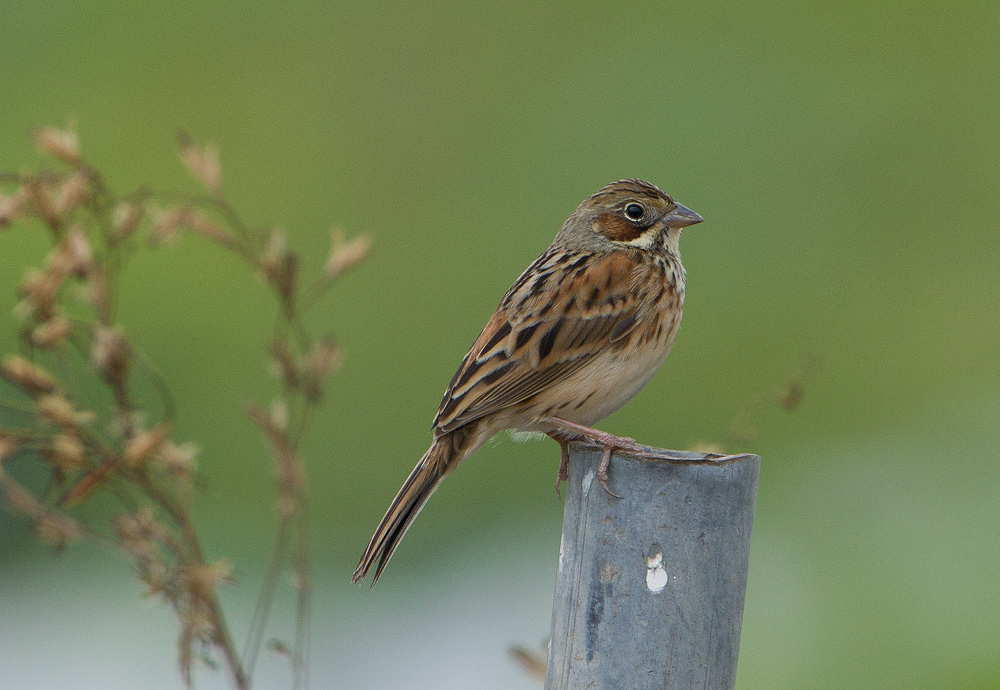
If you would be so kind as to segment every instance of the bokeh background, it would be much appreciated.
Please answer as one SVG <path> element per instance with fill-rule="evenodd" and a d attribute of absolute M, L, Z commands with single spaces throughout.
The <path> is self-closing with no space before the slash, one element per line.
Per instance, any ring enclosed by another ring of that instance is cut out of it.
<path fill-rule="evenodd" d="M 552 489 L 559 450 L 551 441 L 490 444 L 443 485 L 404 542 L 378 589 L 370 593 L 347 584 L 357 557 L 392 495 L 429 442 L 428 426 L 446 382 L 508 285 L 541 250 L 580 200 L 611 180 L 635 176 L 651 180 L 707 218 L 682 241 L 689 282 L 684 325 L 668 362 L 646 390 L 603 426 L 663 448 L 728 442 L 734 419 L 814 362 L 797 409 L 764 404 L 752 418 L 758 437 L 747 447 L 764 456 L 737 685 L 741 688 L 1000 688 L 1000 363 L 999 4 L 982 2 L 834 2 L 565 3 L 329 2 L 16 3 L 4 0 L 0 25 L 0 170 L 27 170 L 39 162 L 26 136 L 32 127 L 76 121 L 85 154 L 122 190 L 140 185 L 193 191 L 173 152 L 176 127 L 221 146 L 226 193 L 249 220 L 283 226 L 315 271 L 326 257 L 331 223 L 373 237 L 374 253 L 311 317 L 337 335 L 347 354 L 308 443 L 316 594 L 312 667 L 317 688 L 538 688 L 505 657 L 509 643 L 540 644 L 548 630 L 561 518 Z M 202 241 L 188 240 L 133 262 L 120 319 L 174 385 L 179 407 L 177 434 L 202 446 L 198 517 L 213 557 L 228 556 L 239 580 L 225 594 L 241 638 L 274 528 L 267 451 L 240 411 L 243 400 L 273 395 L 264 352 L 271 315 L 261 316 L 263 288 L 236 262 Z M 144 601 L 125 561 L 81 544 L 58 556 L 36 543 L 21 520 L 0 515 L 0 686 L 14 688 L 177 688 L 171 615 Z M 44 244 L 24 228 L 0 234 L 0 346 L 13 348 L 15 288 L 25 266 L 39 264 Z M 267 660 L 259 687 L 288 687 L 283 662 Z M 271 636 L 288 634 L 286 596 Z M 209 671 L 201 686 L 225 686 Z"/>

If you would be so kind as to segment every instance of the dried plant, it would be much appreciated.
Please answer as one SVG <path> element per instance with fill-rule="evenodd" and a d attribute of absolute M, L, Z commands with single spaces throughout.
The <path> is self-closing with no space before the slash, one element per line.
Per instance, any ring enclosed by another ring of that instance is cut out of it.
<path fill-rule="evenodd" d="M 165 194 L 143 188 L 124 194 L 115 193 L 81 154 L 75 131 L 46 128 L 33 134 L 36 148 L 61 164 L 59 170 L 25 174 L 0 173 L 0 232 L 18 224 L 47 233 L 53 245 L 42 266 L 25 271 L 15 312 L 19 350 L 0 361 L 0 422 L 0 493 L 8 509 L 31 520 L 38 538 L 58 548 L 78 539 L 108 544 L 130 557 L 146 592 L 173 607 L 180 625 L 179 660 L 184 683 L 191 687 L 196 660 L 220 660 L 237 688 L 247 688 L 262 641 L 274 590 L 286 566 L 291 569 L 298 596 L 295 644 L 275 643 L 292 662 L 294 687 L 305 687 L 309 593 L 306 476 L 299 449 L 326 380 L 340 365 L 341 353 L 333 337 L 311 335 L 302 316 L 340 275 L 362 262 L 370 246 L 365 236 L 347 241 L 335 230 L 331 253 L 318 277 L 303 288 L 298 256 L 287 248 L 284 233 L 276 229 L 257 231 L 246 224 L 223 196 L 218 149 L 198 146 L 185 133 L 178 136 L 180 159 L 206 192 L 200 195 Z M 227 561 L 207 559 L 191 514 L 192 480 L 196 466 L 197 446 L 173 439 L 174 403 L 169 387 L 116 319 L 119 279 L 127 258 L 147 245 L 155 247 L 175 240 L 185 233 L 201 236 L 242 259 L 269 286 L 277 304 L 275 329 L 269 350 L 281 389 L 270 410 L 247 404 L 248 417 L 268 441 L 277 488 L 278 536 L 244 651 L 238 651 L 216 592 L 230 580 Z M 110 525 L 85 525 L 78 506 L 98 501 L 116 506 Z M 49 478 L 44 487 L 33 488 L 18 479 L 29 465 L 43 465 Z M 148 401 L 138 392 L 150 385 L 157 398 Z"/>
<path fill-rule="evenodd" d="M 739 411 L 731 423 L 728 436 L 732 444 L 745 446 L 755 441 L 759 433 L 753 418 L 764 409 L 777 407 L 785 411 L 791 411 L 797 408 L 801 402 L 806 390 L 819 367 L 819 361 L 815 356 L 806 355 L 795 365 L 793 370 L 784 380 L 781 385 L 769 390 L 747 402 Z"/>

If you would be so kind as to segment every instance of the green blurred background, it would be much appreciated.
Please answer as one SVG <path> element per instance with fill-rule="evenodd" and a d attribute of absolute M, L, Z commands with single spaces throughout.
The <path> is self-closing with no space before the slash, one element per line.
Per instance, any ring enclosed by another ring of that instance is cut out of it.
<path fill-rule="evenodd" d="M 391 497 L 429 442 L 427 427 L 452 371 L 510 283 L 545 246 L 579 201 L 611 180 L 636 176 L 652 181 L 707 218 L 682 241 L 689 282 L 684 327 L 661 374 L 603 428 L 666 448 L 725 441 L 735 416 L 810 361 L 817 363 L 797 410 L 761 409 L 751 449 L 764 456 L 737 686 L 741 688 L 1000 688 L 1000 474 L 996 449 L 1000 440 L 1000 126 L 1000 4 L 982 2 L 670 3 L 187 2 L 0 3 L 0 170 L 28 170 L 39 162 L 26 137 L 32 127 L 76 121 L 84 152 L 120 191 L 140 185 L 193 191 L 174 154 L 174 129 L 220 144 L 226 193 L 246 218 L 282 225 L 315 271 L 326 257 L 331 222 L 374 238 L 372 258 L 312 313 L 313 327 L 334 332 L 347 352 L 309 442 L 316 597 L 313 653 L 314 687 L 532 688 L 504 654 L 509 642 L 536 644 L 547 634 L 561 517 L 552 489 L 559 449 L 551 442 L 490 444 L 443 485 L 408 536 L 377 591 L 362 591 L 347 584 L 357 557 Z M 265 448 L 240 411 L 242 401 L 272 396 L 264 346 L 271 322 L 260 283 L 212 246 L 189 239 L 133 262 L 120 320 L 171 381 L 179 401 L 178 437 L 199 443 L 204 484 L 197 511 L 213 557 L 229 556 L 240 583 L 226 594 L 242 632 L 273 530 L 273 497 Z M 5 513 L 0 522 L 0 687 L 176 687 L 172 618 L 161 608 L 143 604 L 126 562 L 81 545 L 55 558 Z M 12 350 L 14 289 L 26 265 L 38 265 L 45 244 L 25 228 L 0 234 L 0 343 Z M 288 687 L 282 663 L 268 659 L 259 687 Z M 287 614 L 272 633 L 287 634 Z M 206 673 L 203 688 L 223 684 Z"/>

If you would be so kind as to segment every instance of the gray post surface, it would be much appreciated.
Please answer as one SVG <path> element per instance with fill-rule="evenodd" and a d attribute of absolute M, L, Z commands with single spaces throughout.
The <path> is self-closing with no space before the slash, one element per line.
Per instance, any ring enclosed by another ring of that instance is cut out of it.
<path fill-rule="evenodd" d="M 760 459 L 753 454 L 719 462 L 697 453 L 656 451 L 680 460 L 652 460 L 613 455 L 609 471 L 609 488 L 623 498 L 610 497 L 595 479 L 602 451 L 594 447 L 573 444 L 571 450 L 545 690 L 731 690 L 734 686 Z"/>

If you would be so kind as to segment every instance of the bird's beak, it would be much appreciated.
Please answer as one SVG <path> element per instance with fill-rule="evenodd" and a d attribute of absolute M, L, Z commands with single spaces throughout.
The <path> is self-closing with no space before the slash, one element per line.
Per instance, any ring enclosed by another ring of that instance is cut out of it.
<path fill-rule="evenodd" d="M 663 218 L 663 223 L 667 228 L 678 229 L 699 223 L 704 220 L 699 214 L 680 204 L 676 204 L 672 211 Z"/>

